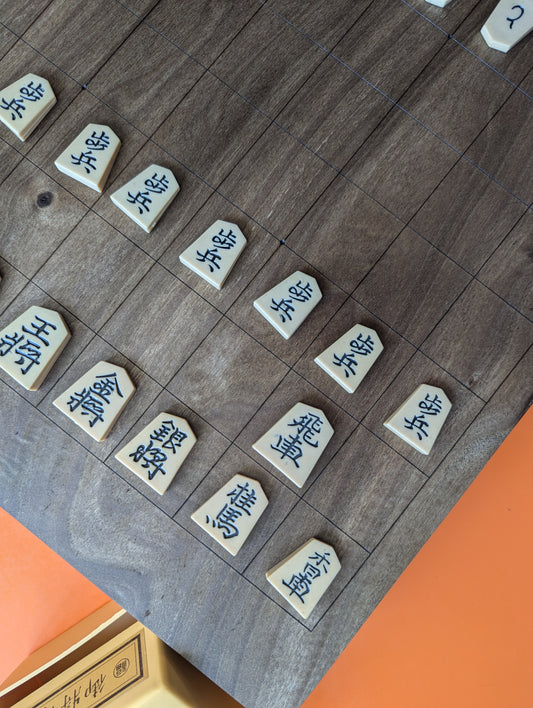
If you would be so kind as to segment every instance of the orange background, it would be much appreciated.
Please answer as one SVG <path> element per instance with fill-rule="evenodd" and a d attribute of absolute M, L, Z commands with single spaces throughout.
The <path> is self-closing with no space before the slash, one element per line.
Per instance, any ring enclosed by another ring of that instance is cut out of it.
<path fill-rule="evenodd" d="M 303 708 L 520 708 L 533 705 L 533 614 L 531 607 L 533 595 L 532 545 L 533 529 L 533 407 L 516 427 L 438 529 L 402 575 L 307 701 Z M 7 514 L 0 509 L 0 682 L 31 652 L 106 602 L 106 597 Z"/>
<path fill-rule="evenodd" d="M 306 702 L 304 708 L 502 708 L 531 708 L 533 704 L 533 571 L 532 567 L 533 509 L 533 411 L 532 407 L 501 446 L 470 487 L 392 588 Z"/>

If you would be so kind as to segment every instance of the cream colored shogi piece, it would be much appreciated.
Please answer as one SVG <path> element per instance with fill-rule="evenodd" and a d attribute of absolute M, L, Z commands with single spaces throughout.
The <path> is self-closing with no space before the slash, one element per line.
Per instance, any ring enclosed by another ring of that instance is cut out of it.
<path fill-rule="evenodd" d="M 452 405 L 444 392 L 441 388 L 422 383 L 414 392 L 385 422 L 384 426 L 390 430 L 414 448 L 423 454 L 428 455 L 451 409 Z"/>
<path fill-rule="evenodd" d="M 55 104 L 57 100 L 49 82 L 42 77 L 30 73 L 0 91 L 0 119 L 20 140 L 25 141 Z"/>
<path fill-rule="evenodd" d="M 273 586 L 303 618 L 307 619 L 331 584 L 341 567 L 339 560 L 333 547 L 313 537 L 266 573 L 266 578 Z"/>
<path fill-rule="evenodd" d="M 322 294 L 315 278 L 297 270 L 296 272 L 254 301 L 253 305 L 286 340 L 290 338 L 322 298 Z"/>
<path fill-rule="evenodd" d="M 500 0 L 483 26 L 480 31 L 482 36 L 489 47 L 505 53 L 513 47 L 533 29 L 533 0 L 522 0 L 518 2 L 514 0 Z"/>
<path fill-rule="evenodd" d="M 179 256 L 181 262 L 217 289 L 220 290 L 246 244 L 246 239 L 237 225 L 223 220 L 217 220 L 196 240 L 184 251 Z"/>
<path fill-rule="evenodd" d="M 115 205 L 119 208 L 148 233 L 154 228 L 179 191 L 180 187 L 171 170 L 158 165 L 152 164 L 131 180 L 112 194 L 111 199 Z"/>
<path fill-rule="evenodd" d="M 162 496 L 167 489 L 196 442 L 196 437 L 187 421 L 180 417 L 167 413 L 161 413 L 125 446 L 114 457 Z"/>
<path fill-rule="evenodd" d="M 32 306 L 0 332 L 0 367 L 25 388 L 33 391 L 38 389 L 69 340 L 71 335 L 62 317 L 58 312 L 38 306 Z"/>
<path fill-rule="evenodd" d="M 236 555 L 250 534 L 268 504 L 268 500 L 259 482 L 238 473 L 191 515 L 192 519 L 231 554 Z"/>
<path fill-rule="evenodd" d="M 63 173 L 100 193 L 102 192 L 106 181 L 117 156 L 121 143 L 120 139 L 108 126 L 91 123 L 74 139 L 55 161 L 56 168 Z"/>
<path fill-rule="evenodd" d="M 357 324 L 347 332 L 323 352 L 313 360 L 349 393 L 354 393 L 383 350 L 383 346 L 377 334 L 373 329 Z"/>
<path fill-rule="evenodd" d="M 299 402 L 286 414 L 254 444 L 253 448 L 293 482 L 297 486 L 302 488 L 333 434 L 333 429 L 322 410 Z"/>
<path fill-rule="evenodd" d="M 104 361 L 100 361 L 55 400 L 54 405 L 75 423 L 97 441 L 102 441 L 108 434 L 135 390 L 127 372 L 124 368 Z"/>

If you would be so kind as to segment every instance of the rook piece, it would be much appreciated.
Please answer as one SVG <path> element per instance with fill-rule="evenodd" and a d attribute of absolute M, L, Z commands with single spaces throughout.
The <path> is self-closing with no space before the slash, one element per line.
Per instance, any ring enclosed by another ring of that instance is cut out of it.
<path fill-rule="evenodd" d="M 186 419 L 167 413 L 161 413 L 122 449 L 115 456 L 121 463 L 138 476 L 158 493 L 162 495 L 167 489 L 196 442 L 196 438 Z"/>
<path fill-rule="evenodd" d="M 220 290 L 246 244 L 246 240 L 239 227 L 232 223 L 221 220 L 218 220 L 208 229 L 179 256 L 181 262 L 216 288 Z"/>
<path fill-rule="evenodd" d="M 397 435 L 421 453 L 428 455 L 451 409 L 451 403 L 442 389 L 422 383 L 414 392 L 392 415 L 383 425 Z"/>
<path fill-rule="evenodd" d="M 190 517 L 230 553 L 235 556 L 244 543 L 267 506 L 268 500 L 259 482 L 242 475 L 237 474 L 196 511 Z"/>
<path fill-rule="evenodd" d="M 89 124 L 61 154 L 54 163 L 58 170 L 89 187 L 101 193 L 117 155 L 121 144 L 120 139 L 108 126 L 96 124 Z"/>
<path fill-rule="evenodd" d="M 253 302 L 254 306 L 272 325 L 285 339 L 289 339 L 322 298 L 322 294 L 315 278 L 297 270 L 295 273 L 287 278 Z"/>
<path fill-rule="evenodd" d="M 180 189 L 179 185 L 170 169 L 153 164 L 112 194 L 110 200 L 148 233 L 153 229 Z"/>
<path fill-rule="evenodd" d="M 358 324 L 353 327 L 317 357 L 313 360 L 349 393 L 353 393 L 357 388 L 383 350 L 383 346 L 377 334 L 374 330 Z"/>
<path fill-rule="evenodd" d="M 253 445 L 254 449 L 285 475 L 298 487 L 302 487 L 306 481 L 334 432 L 322 410 L 299 402 Z"/>
<path fill-rule="evenodd" d="M 273 586 L 292 606 L 306 620 L 314 608 L 322 597 L 341 568 L 340 563 L 333 547 L 313 537 L 286 558 L 266 573 L 266 578 Z"/>
<path fill-rule="evenodd" d="M 93 367 L 53 402 L 56 407 L 97 441 L 102 441 L 107 435 L 135 390 L 126 370 L 119 366 L 102 361 Z"/>
<path fill-rule="evenodd" d="M 50 110 L 57 101 L 50 84 L 46 79 L 30 73 L 7 87 L 0 92 L 0 119 L 20 140 L 25 141 Z"/>
<path fill-rule="evenodd" d="M 42 383 L 71 336 L 61 315 L 55 311 L 37 306 L 32 306 L 0 332 L 0 367 L 20 384 L 29 390 L 37 390 Z"/>
<path fill-rule="evenodd" d="M 518 2 L 514 0 L 500 0 L 482 28 L 481 33 L 488 46 L 505 53 L 515 45 L 533 29 L 533 0 L 522 0 Z"/>

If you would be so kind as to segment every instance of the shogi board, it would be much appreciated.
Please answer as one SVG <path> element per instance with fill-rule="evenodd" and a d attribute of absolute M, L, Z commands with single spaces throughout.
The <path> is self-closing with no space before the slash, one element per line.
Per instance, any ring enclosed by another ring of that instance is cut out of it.
<path fill-rule="evenodd" d="M 24 145 L 6 130 L 0 131 L 0 318 L 4 324 L 35 303 L 61 312 L 73 336 L 39 391 L 27 392 L 3 374 L 0 378 L 0 504 L 83 573 L 248 708 L 299 706 L 528 407 L 532 389 L 531 204 L 533 200 L 533 40 L 528 37 L 506 55 L 489 49 L 478 32 L 496 1 L 461 0 L 440 9 L 420 0 L 219 1 L 208 3 L 145 0 L 0 3 L 0 87 L 31 71 L 48 78 L 59 101 Z M 336 432 L 305 486 L 299 490 L 254 452 L 252 443 L 300 399 L 323 410 Z M 105 441 L 97 444 L 52 406 L 53 400 L 100 359 L 126 367 L 138 390 Z M 116 452 L 162 410 L 187 418 L 199 441 L 163 498 L 115 461 Z M 189 515 L 237 472 L 258 479 L 269 499 L 267 511 L 239 554 L 233 559 L 192 521 Z M 304 622 L 269 585 L 264 573 L 312 536 L 334 545 L 343 567 L 321 602 Z M 53 161 L 89 121 L 111 126 L 123 143 L 102 196 L 56 171 Z M 429 456 L 424 457 L 383 427 L 383 422 L 421 382 L 442 387 L 454 408 Z M 182 189 L 154 231 L 147 235 L 112 204 L 109 195 L 152 162 L 171 168 Z M 249 241 L 221 292 L 181 265 L 179 254 L 218 218 L 236 223 Z M 347 394 L 312 359 L 358 322 L 377 331 L 385 350 L 355 394 Z M 253 309 L 254 300 L 296 269 L 316 277 L 324 298 L 287 342 Z"/>

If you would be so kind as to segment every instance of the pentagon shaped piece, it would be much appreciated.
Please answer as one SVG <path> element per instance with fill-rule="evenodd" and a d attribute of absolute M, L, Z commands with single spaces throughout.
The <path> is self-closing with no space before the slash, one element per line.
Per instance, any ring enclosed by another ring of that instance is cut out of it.
<path fill-rule="evenodd" d="M 332 436 L 334 431 L 322 410 L 299 402 L 288 411 L 283 417 L 254 444 L 253 448 L 293 482 L 297 486 L 301 488 L 305 483 Z"/>
<path fill-rule="evenodd" d="M 54 401 L 54 405 L 75 423 L 97 441 L 105 439 L 135 390 L 134 386 L 126 370 L 119 366 L 101 360 Z"/>
<path fill-rule="evenodd" d="M 231 554 L 236 555 L 252 531 L 268 504 L 268 500 L 259 482 L 243 475 L 237 474 L 191 515 L 192 519 Z"/>
<path fill-rule="evenodd" d="M 102 192 L 121 145 L 120 139 L 108 126 L 90 123 L 84 129 L 69 145 L 54 162 L 58 170 L 100 193 Z"/>
<path fill-rule="evenodd" d="M 426 384 L 421 384 L 414 392 L 384 423 L 384 426 L 390 430 L 410 445 L 423 454 L 428 455 L 451 409 L 452 405 L 442 389 Z"/>
<path fill-rule="evenodd" d="M 0 367 L 27 390 L 33 391 L 38 389 L 69 340 L 71 335 L 61 315 L 56 311 L 38 306 L 32 306 L 0 332 Z"/>
<path fill-rule="evenodd" d="M 180 417 L 167 413 L 161 413 L 114 456 L 120 462 L 161 495 L 166 491 L 195 444 L 196 437 L 187 421 Z"/>
<path fill-rule="evenodd" d="M 57 100 L 49 82 L 42 77 L 31 73 L 26 75 L 0 91 L 0 119 L 20 140 L 25 141 L 51 109 Z"/>
<path fill-rule="evenodd" d="M 152 164 L 116 191 L 110 197 L 114 204 L 118 207 L 148 233 L 152 231 L 172 201 L 179 191 L 180 187 L 171 170 L 157 165 Z"/>
<path fill-rule="evenodd" d="M 313 537 L 266 573 L 267 580 L 303 618 L 307 619 L 329 587 L 341 568 L 339 560 L 333 547 Z"/>

